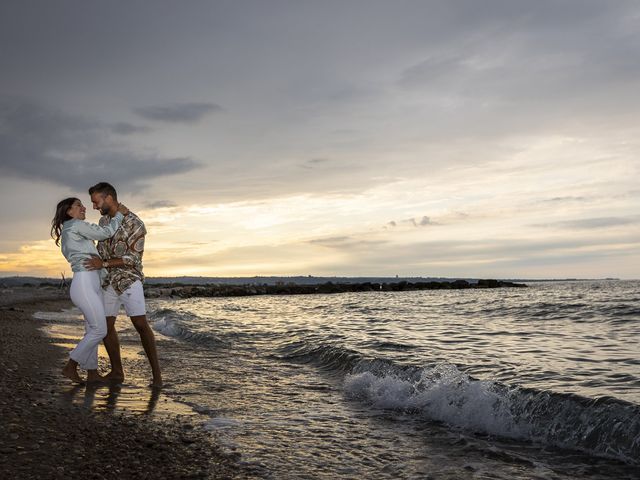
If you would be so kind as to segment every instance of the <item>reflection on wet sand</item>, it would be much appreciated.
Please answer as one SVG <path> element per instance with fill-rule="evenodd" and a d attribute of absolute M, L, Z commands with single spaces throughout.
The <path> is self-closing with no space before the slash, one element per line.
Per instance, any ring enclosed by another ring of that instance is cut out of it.
<path fill-rule="evenodd" d="M 193 416 L 195 412 L 188 406 L 175 401 L 164 395 L 161 388 L 155 388 L 148 386 L 149 378 L 148 365 L 135 331 L 126 332 L 131 329 L 124 327 L 125 332 L 121 337 L 121 355 L 127 377 L 124 383 L 113 382 L 104 384 L 86 384 L 63 387 L 60 397 L 62 401 L 96 411 L 113 412 L 123 411 L 140 414 L 165 413 Z M 52 343 L 69 351 L 75 347 L 81 337 L 80 321 L 61 322 L 58 318 L 55 323 L 49 323 L 43 326 L 43 331 L 52 339 Z M 100 369 L 104 374 L 109 368 L 106 352 L 101 344 L 99 351 L 99 363 Z"/>
<path fill-rule="evenodd" d="M 161 388 L 150 388 L 145 389 L 134 386 L 112 383 L 110 384 L 89 384 L 75 385 L 64 391 L 60 397 L 61 401 L 71 404 L 81 405 L 85 408 L 100 411 L 115 411 L 119 408 L 130 412 L 148 414 L 153 413 L 157 406 L 161 395 Z M 161 410 L 176 413 L 176 406 L 172 403 L 170 408 L 162 408 Z"/>

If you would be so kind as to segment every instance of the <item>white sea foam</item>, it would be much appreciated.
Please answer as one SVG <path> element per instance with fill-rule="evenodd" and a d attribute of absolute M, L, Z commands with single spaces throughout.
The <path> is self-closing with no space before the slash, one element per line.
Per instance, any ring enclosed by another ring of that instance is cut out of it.
<path fill-rule="evenodd" d="M 235 437 L 239 432 L 243 424 L 238 420 L 226 417 L 214 417 L 203 423 L 203 429 L 215 437 L 217 445 L 227 454 L 232 454 L 238 450 L 238 446 L 236 442 Z"/>
<path fill-rule="evenodd" d="M 518 439 L 524 439 L 618 459 L 636 465 L 640 446 L 640 426 L 636 405 L 612 399 L 591 400 L 573 395 L 521 389 L 493 382 L 472 379 L 450 364 L 439 364 L 410 375 L 391 368 L 384 372 L 375 368 L 371 362 L 362 362 L 353 374 L 346 375 L 344 385 L 346 395 L 367 403 L 377 408 L 407 411 L 466 430 Z"/>
<path fill-rule="evenodd" d="M 174 320 L 170 318 L 164 317 L 156 320 L 153 324 L 153 329 L 162 334 L 168 336 L 175 337 L 179 337 L 181 334 L 183 329 L 179 326 L 178 326 Z"/>
<path fill-rule="evenodd" d="M 33 318 L 38 320 L 53 321 L 68 321 L 83 320 L 82 312 L 78 308 L 74 307 L 73 308 L 60 311 L 38 311 L 33 314 Z"/>
<path fill-rule="evenodd" d="M 425 368 L 417 381 L 400 378 L 397 374 L 376 375 L 368 371 L 347 375 L 344 384 L 346 394 L 350 397 L 365 401 L 377 408 L 400 410 L 416 410 L 427 418 L 471 430 L 512 437 L 522 437 L 521 430 L 512 417 L 509 398 L 502 391 L 498 391 L 494 382 L 473 380 L 450 364 L 440 364 L 430 368 Z"/>
<path fill-rule="evenodd" d="M 212 418 L 204 423 L 203 428 L 208 431 L 216 431 L 233 429 L 239 427 L 241 424 L 241 422 L 237 420 L 232 418 L 222 417 L 216 417 Z"/>
<path fill-rule="evenodd" d="M 151 321 L 152 328 L 163 335 L 191 342 L 198 344 L 211 346 L 225 344 L 220 338 L 211 333 L 198 331 L 198 316 L 170 309 L 161 309 L 150 313 L 149 317 Z"/>

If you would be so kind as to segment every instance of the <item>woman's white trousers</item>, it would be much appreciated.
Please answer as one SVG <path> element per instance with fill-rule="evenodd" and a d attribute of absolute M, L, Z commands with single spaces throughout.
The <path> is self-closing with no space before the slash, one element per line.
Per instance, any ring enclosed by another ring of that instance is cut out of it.
<path fill-rule="evenodd" d="M 96 370 L 98 366 L 98 347 L 107 333 L 107 329 L 99 271 L 81 271 L 74 274 L 70 290 L 71 301 L 83 312 L 85 320 L 85 335 L 74 349 L 70 352 L 70 358 L 76 361 L 83 370 Z"/>

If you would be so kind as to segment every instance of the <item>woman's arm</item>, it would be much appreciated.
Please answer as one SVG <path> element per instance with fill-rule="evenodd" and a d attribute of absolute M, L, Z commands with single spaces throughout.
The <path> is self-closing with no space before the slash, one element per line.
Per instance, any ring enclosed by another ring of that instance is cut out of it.
<path fill-rule="evenodd" d="M 101 226 L 83 221 L 76 222 L 74 226 L 77 232 L 85 238 L 93 240 L 104 240 L 113 236 L 120 226 L 124 217 L 122 213 L 118 211 L 114 217 L 111 220 L 109 224 L 105 226 Z"/>

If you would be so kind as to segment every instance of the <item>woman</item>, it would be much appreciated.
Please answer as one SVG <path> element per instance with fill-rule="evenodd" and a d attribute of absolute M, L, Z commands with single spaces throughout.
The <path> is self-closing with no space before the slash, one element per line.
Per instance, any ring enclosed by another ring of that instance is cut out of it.
<path fill-rule="evenodd" d="M 82 383 L 77 367 L 87 370 L 87 382 L 99 382 L 105 380 L 97 373 L 98 361 L 98 346 L 107 333 L 106 320 L 103 303 L 100 274 L 98 270 L 89 271 L 84 267 L 84 262 L 98 253 L 93 241 L 108 239 L 116 233 L 129 209 L 120 204 L 118 212 L 107 226 L 102 227 L 85 221 L 86 209 L 78 198 L 67 198 L 58 203 L 55 215 L 52 221 L 51 234 L 57 246 L 61 244 L 62 253 L 69 262 L 74 273 L 70 291 L 71 300 L 83 313 L 85 320 L 85 335 L 70 354 L 70 358 L 61 373 L 75 382 Z"/>

